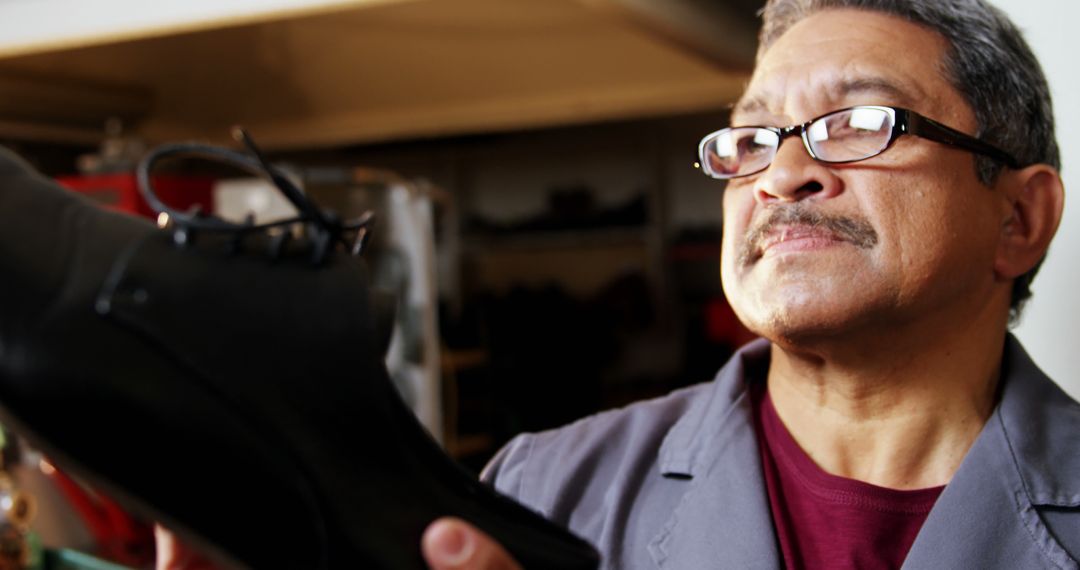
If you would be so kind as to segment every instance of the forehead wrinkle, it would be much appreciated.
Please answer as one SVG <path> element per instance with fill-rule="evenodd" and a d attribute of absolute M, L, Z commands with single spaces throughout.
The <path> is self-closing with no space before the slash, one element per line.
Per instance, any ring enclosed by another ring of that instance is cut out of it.
<path fill-rule="evenodd" d="M 817 105 L 819 114 L 835 111 L 850 105 L 859 104 L 881 104 L 911 107 L 918 101 L 926 99 L 924 93 L 916 84 L 906 88 L 896 81 L 880 75 L 851 74 L 834 81 L 825 80 L 818 86 L 809 91 L 822 94 L 824 103 Z M 773 109 L 765 95 L 749 95 L 740 100 L 733 108 L 732 115 L 733 126 L 740 116 L 758 114 L 774 117 L 788 117 L 787 113 L 779 108 Z M 789 98 L 783 93 L 778 99 L 782 101 Z M 875 97 L 867 101 L 866 96 Z"/>
<path fill-rule="evenodd" d="M 853 97 L 867 94 L 883 96 L 885 101 L 877 101 L 877 103 L 889 103 L 904 106 L 910 106 L 913 102 L 922 98 L 897 84 L 896 82 L 881 76 L 857 76 L 843 79 L 830 87 L 832 101 L 847 101 Z M 922 91 L 915 87 L 915 91 Z"/>

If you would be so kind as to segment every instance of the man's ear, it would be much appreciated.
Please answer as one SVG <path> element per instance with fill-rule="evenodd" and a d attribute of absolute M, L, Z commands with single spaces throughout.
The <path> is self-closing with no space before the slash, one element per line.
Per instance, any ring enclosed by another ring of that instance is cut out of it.
<path fill-rule="evenodd" d="M 1033 268 L 1044 256 L 1061 220 L 1064 201 L 1064 188 L 1059 172 L 1049 165 L 1037 164 L 1019 170 L 1003 172 L 999 177 L 997 185 L 1006 201 L 997 255 L 994 269 L 999 278 L 1007 280 L 1016 278 Z"/>

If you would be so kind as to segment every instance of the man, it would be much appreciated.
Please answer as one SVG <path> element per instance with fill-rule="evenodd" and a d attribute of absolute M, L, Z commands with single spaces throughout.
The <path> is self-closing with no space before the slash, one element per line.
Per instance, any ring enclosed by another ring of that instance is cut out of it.
<path fill-rule="evenodd" d="M 592 541 L 610 568 L 1077 568 L 1080 557 L 1080 408 L 1038 370 L 1006 328 L 1030 293 L 1028 286 L 1060 221 L 1063 198 L 1048 90 L 1037 63 L 1012 23 L 982 0 L 771 0 L 766 7 L 757 68 L 731 119 L 734 126 L 772 127 L 720 131 L 702 141 L 702 169 L 715 177 L 730 179 L 724 192 L 723 286 L 741 321 L 765 339 L 740 350 L 713 382 L 581 421 L 558 431 L 520 436 L 504 449 L 484 474 L 497 488 Z M 499 546 L 458 520 L 440 520 L 424 536 L 423 550 L 432 568 L 516 568 Z"/>

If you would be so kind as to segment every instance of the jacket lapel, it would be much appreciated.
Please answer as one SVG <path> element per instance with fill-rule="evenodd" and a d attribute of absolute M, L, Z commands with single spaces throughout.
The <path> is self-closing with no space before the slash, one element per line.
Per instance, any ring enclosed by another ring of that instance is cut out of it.
<path fill-rule="evenodd" d="M 902 566 L 906 570 L 950 568 L 1067 568 L 1044 557 L 1031 537 L 1038 517 L 1029 503 L 1020 484 L 1001 430 L 999 416 L 995 413 L 933 508 Z"/>
<path fill-rule="evenodd" d="M 758 342 L 748 346 L 721 371 L 709 398 L 688 412 L 672 430 L 661 448 L 660 467 L 666 477 L 688 478 L 688 490 L 660 532 L 649 545 L 648 549 L 658 568 L 679 569 L 779 569 L 781 565 L 765 487 L 757 439 L 753 427 L 752 406 L 747 388 L 747 362 L 767 360 L 768 343 Z"/>
<path fill-rule="evenodd" d="M 1048 568 L 1077 569 L 1078 565 L 1055 539 L 1038 514 L 1036 506 L 1075 507 L 1080 494 L 1075 474 L 1080 471 L 1080 457 L 1067 451 L 1075 447 L 1074 434 L 1080 432 L 1080 409 L 1034 365 L 1015 339 L 1009 336 L 1003 364 L 1001 402 L 934 507 L 911 549 L 902 568 L 910 570 L 937 568 Z"/>

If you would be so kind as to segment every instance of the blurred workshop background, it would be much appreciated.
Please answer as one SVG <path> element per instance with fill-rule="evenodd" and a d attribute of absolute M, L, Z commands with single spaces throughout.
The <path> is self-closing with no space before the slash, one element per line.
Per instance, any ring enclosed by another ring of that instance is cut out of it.
<path fill-rule="evenodd" d="M 134 189 L 133 166 L 147 149 L 164 142 L 191 139 L 233 146 L 229 128 L 239 124 L 321 204 L 349 217 L 372 207 L 381 215 L 370 258 L 379 286 L 399 295 L 398 323 L 387 363 L 403 396 L 449 453 L 476 470 L 515 432 L 553 427 L 593 412 L 709 379 L 734 349 L 751 338 L 730 312 L 719 285 L 720 185 L 692 169 L 698 139 L 727 124 L 727 108 L 736 100 L 752 69 L 761 0 L 188 0 L 184 2 L 0 0 L 0 141 L 70 188 L 134 215 L 150 215 Z M 1068 199 L 1066 218 L 1018 332 L 1037 361 L 1075 396 L 1079 396 L 1080 268 L 1072 261 L 1080 247 L 1080 205 Z M 1080 18 L 1075 0 L 996 0 L 1022 25 L 1045 67 L 1055 94 L 1067 189 L 1076 188 L 1080 127 L 1080 82 L 1067 28 Z M 156 179 L 172 205 L 201 208 L 229 217 L 287 217 L 291 208 L 263 182 L 196 161 L 180 161 L 162 167 Z M 45 517 L 42 541 L 107 541 L 118 535 L 141 541 L 139 530 L 104 522 L 99 498 L 82 512 L 85 530 Z M 39 480 L 34 493 L 78 498 L 79 484 L 70 480 L 46 490 Z M 133 564 L 139 547 L 124 543 L 105 557 Z"/>

